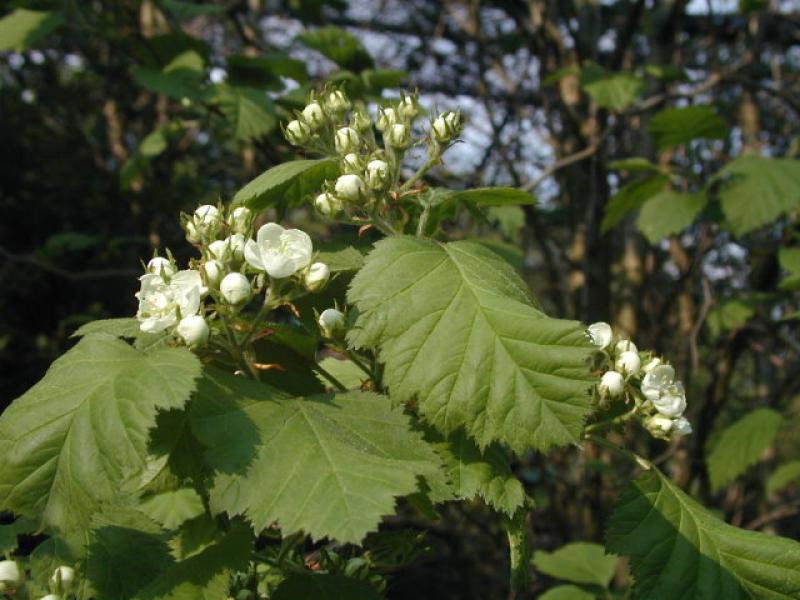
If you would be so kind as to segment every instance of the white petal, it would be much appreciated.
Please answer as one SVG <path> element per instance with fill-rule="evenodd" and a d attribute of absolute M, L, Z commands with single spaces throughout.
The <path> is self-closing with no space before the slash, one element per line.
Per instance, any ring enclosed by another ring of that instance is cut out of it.
<path fill-rule="evenodd" d="M 309 235 L 303 231 L 296 229 L 285 230 L 280 239 L 286 244 L 286 254 L 294 264 L 296 270 L 306 267 L 310 264 L 313 251 L 313 244 Z"/>
<path fill-rule="evenodd" d="M 244 255 L 246 262 L 253 267 L 259 270 L 266 270 L 262 260 L 258 244 L 252 240 L 248 240 L 245 246 Z"/>
<path fill-rule="evenodd" d="M 257 244 L 263 251 L 264 245 L 278 245 L 281 237 L 285 230 L 283 227 L 276 223 L 267 223 L 258 230 L 256 237 Z"/>
<path fill-rule="evenodd" d="M 267 273 L 272 277 L 278 279 L 288 277 L 295 273 L 296 269 L 294 262 L 290 258 L 285 255 L 272 252 L 263 256 L 264 260 L 264 267 Z"/>

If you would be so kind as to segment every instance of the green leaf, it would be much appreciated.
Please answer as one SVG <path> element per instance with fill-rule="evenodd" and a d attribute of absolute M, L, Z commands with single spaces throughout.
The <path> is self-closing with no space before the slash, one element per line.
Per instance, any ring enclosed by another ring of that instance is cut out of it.
<path fill-rule="evenodd" d="M 334 179 L 339 176 L 339 168 L 335 161 L 330 159 L 299 160 L 283 163 L 269 169 L 250 182 L 234 196 L 234 203 L 244 205 L 251 209 L 260 211 L 267 207 L 280 204 L 285 206 L 295 204 L 320 189 L 325 180 Z"/>
<path fill-rule="evenodd" d="M 150 91 L 178 99 L 188 98 L 194 100 L 202 100 L 203 92 L 202 86 L 205 75 L 204 66 L 206 61 L 196 50 L 187 50 L 175 56 L 162 70 L 151 66 L 136 66 L 131 69 L 130 73 L 135 82 Z"/>
<path fill-rule="evenodd" d="M 507 453 L 499 444 L 492 444 L 482 452 L 470 438 L 461 430 L 455 432 L 446 438 L 431 430 L 425 436 L 433 443 L 438 454 L 442 457 L 450 484 L 457 498 L 470 499 L 479 496 L 489 505 L 499 511 L 511 516 L 524 505 L 526 496 L 522 483 L 512 474 Z"/>
<path fill-rule="evenodd" d="M 380 600 L 381 596 L 365 581 L 358 580 L 336 574 L 319 574 L 293 573 L 279 585 L 272 596 L 272 600 Z"/>
<path fill-rule="evenodd" d="M 773 221 L 782 215 L 800 206 L 800 161 L 792 159 L 766 158 L 754 155 L 744 155 L 730 162 L 715 176 L 714 180 L 724 179 L 719 191 L 719 195 L 723 211 L 732 231 L 739 236 Z"/>
<path fill-rule="evenodd" d="M 644 90 L 644 81 L 641 77 L 628 73 L 617 73 L 611 72 L 594 63 L 589 62 L 580 71 L 581 86 L 598 107 L 618 110 L 622 110 L 634 103 Z"/>
<path fill-rule="evenodd" d="M 707 460 L 711 485 L 713 490 L 718 490 L 730 483 L 760 459 L 765 450 L 771 446 L 782 422 L 782 416 L 774 410 L 763 408 L 751 412 L 728 427 L 722 432 L 713 449 L 708 455 Z"/>
<path fill-rule="evenodd" d="M 360 74 L 360 79 L 364 92 L 371 95 L 379 96 L 384 89 L 391 89 L 400 87 L 401 83 L 408 75 L 407 71 L 388 69 L 365 69 Z"/>
<path fill-rule="evenodd" d="M 320 362 L 320 366 L 332 375 L 348 389 L 360 389 L 363 380 L 367 379 L 368 377 L 363 370 L 350 360 L 343 360 L 332 357 L 327 357 Z M 317 372 L 316 376 L 323 385 L 330 385 L 328 381 L 321 375 Z"/>
<path fill-rule="evenodd" d="M 408 237 L 394 237 L 378 242 L 351 284 L 347 299 L 360 311 L 355 327 L 349 331 L 350 341 L 357 346 L 378 348 L 385 367 L 385 381 L 394 400 L 418 403 L 422 416 L 446 435 L 463 426 L 483 449 L 495 440 L 510 445 L 517 453 L 532 447 L 543 451 L 554 445 L 576 442 L 589 409 L 588 391 L 592 383 L 586 362 L 591 351 L 583 326 L 576 322 L 550 318 L 536 309 L 523 281 L 504 260 L 479 244 L 470 242 L 439 243 Z"/>
<path fill-rule="evenodd" d="M 296 38 L 307 46 L 316 50 L 343 68 L 356 72 L 373 67 L 373 60 L 358 39 L 349 33 L 335 26 L 315 28 L 300 35 Z"/>
<path fill-rule="evenodd" d="M 17 549 L 17 536 L 25 534 L 30 534 L 36 532 L 36 527 L 34 523 L 27 519 L 23 518 L 19 518 L 9 524 L 4 524 L 0 525 L 0 555 L 8 555 Z"/>
<path fill-rule="evenodd" d="M 609 168 L 615 170 L 633 172 L 649 172 L 658 171 L 661 169 L 649 160 L 643 157 L 630 157 L 630 158 L 609 162 Z"/>
<path fill-rule="evenodd" d="M 341 272 L 354 272 L 359 270 L 364 264 L 364 255 L 355 248 L 350 246 L 336 251 L 325 251 L 317 253 L 316 260 L 324 263 L 328 266 L 332 273 Z"/>
<path fill-rule="evenodd" d="M 216 85 L 210 95 L 209 101 L 219 107 L 232 127 L 236 138 L 242 140 L 251 140 L 263 137 L 274 129 L 277 124 L 274 102 L 262 91 L 247 87 L 236 87 L 228 85 Z"/>
<path fill-rule="evenodd" d="M 162 347 L 143 354 L 122 341 L 103 335 L 91 335 L 81 339 L 73 349 L 54 362 L 42 380 L 8 407 L 0 418 L 0 507 L 60 529 L 84 528 L 99 502 L 118 496 L 121 485 L 144 468 L 148 430 L 154 425 L 157 409 L 181 408 L 194 388 L 194 380 L 200 375 L 200 363 L 188 349 Z"/>
<path fill-rule="evenodd" d="M 0 52 L 11 50 L 21 51 L 35 44 L 52 31 L 64 23 L 64 15 L 60 12 L 45 12 L 29 10 L 18 8 L 0 20 Z"/>
<path fill-rule="evenodd" d="M 637 222 L 637 226 L 643 235 L 653 244 L 670 235 L 679 233 L 691 224 L 706 204 L 706 197 L 704 193 L 697 193 L 662 191 L 648 199 L 642 206 Z"/>
<path fill-rule="evenodd" d="M 796 460 L 784 464 L 780 466 L 771 474 L 766 483 L 766 490 L 767 494 L 773 494 L 791 483 L 800 482 L 800 460 Z"/>
<path fill-rule="evenodd" d="M 530 193 L 517 188 L 503 187 L 490 187 L 486 188 L 479 188 L 452 192 L 452 197 L 456 200 L 480 206 L 529 205 L 536 203 L 536 197 Z"/>
<path fill-rule="evenodd" d="M 571 585 L 561 585 L 549 589 L 543 594 L 538 597 L 538 600 L 595 600 L 596 598 L 595 594 L 589 592 L 577 586 Z"/>
<path fill-rule="evenodd" d="M 630 213 L 638 209 L 650 198 L 661 192 L 669 182 L 669 178 L 665 174 L 658 173 L 632 181 L 623 186 L 609 201 L 605 208 L 605 213 L 601 225 L 601 232 L 606 233 Z"/>
<path fill-rule="evenodd" d="M 175 529 L 186 521 L 202 515 L 205 511 L 202 499 L 194 489 L 185 487 L 179 489 L 162 492 L 144 498 L 140 503 L 140 510 L 167 529 Z"/>
<path fill-rule="evenodd" d="M 788 272 L 782 279 L 780 283 L 780 288 L 787 290 L 796 290 L 800 289 L 800 248 L 788 248 L 784 247 L 779 250 L 778 256 L 781 269 Z"/>
<path fill-rule="evenodd" d="M 727 331 L 735 329 L 741 326 L 749 320 L 755 313 L 755 309 L 750 303 L 737 299 L 727 299 L 711 309 L 707 316 L 706 321 L 710 334 L 715 338 Z"/>
<path fill-rule="evenodd" d="M 696 600 L 714 598 L 737 600 L 756 598 L 763 600 L 800 598 L 800 543 L 789 539 L 736 528 L 725 523 L 684 493 L 656 469 L 652 468 L 631 482 L 621 495 L 611 517 L 606 535 L 606 547 L 610 552 L 630 556 L 636 596 L 650 600 Z"/>
<path fill-rule="evenodd" d="M 201 4 L 176 0 L 161 0 L 161 5 L 180 19 L 188 19 L 200 16 L 217 15 L 224 14 L 226 10 L 225 5 Z"/>
<path fill-rule="evenodd" d="M 724 139 L 728 131 L 725 123 L 712 107 L 707 105 L 696 105 L 680 108 L 668 108 L 660 111 L 653 116 L 648 131 L 654 142 L 659 153 L 690 142 L 698 138 L 711 139 Z"/>
<path fill-rule="evenodd" d="M 419 435 L 411 431 L 408 418 L 385 397 L 367 393 L 352 393 L 292 398 L 270 387 L 221 373 L 215 372 L 202 380 L 191 408 L 192 429 L 208 448 L 207 461 L 217 472 L 211 493 L 212 511 L 245 515 L 259 532 L 277 521 L 284 535 L 303 530 L 315 538 L 331 537 L 343 542 L 357 543 L 378 524 L 382 516 L 393 513 L 395 498 L 417 492 L 417 476 L 435 475 L 441 469 L 438 457 Z"/>
<path fill-rule="evenodd" d="M 96 334 L 106 334 L 114 337 L 135 338 L 141 334 L 140 325 L 137 319 L 133 318 L 116 318 L 112 319 L 95 320 L 85 324 L 73 333 L 71 337 L 81 337 Z"/>
<path fill-rule="evenodd" d="M 582 542 L 574 542 L 566 545 L 552 552 L 535 551 L 532 561 L 535 567 L 540 571 L 555 578 L 581 584 L 597 585 L 606 588 L 614 577 L 619 557 L 606 554 L 604 547 L 598 544 Z"/>

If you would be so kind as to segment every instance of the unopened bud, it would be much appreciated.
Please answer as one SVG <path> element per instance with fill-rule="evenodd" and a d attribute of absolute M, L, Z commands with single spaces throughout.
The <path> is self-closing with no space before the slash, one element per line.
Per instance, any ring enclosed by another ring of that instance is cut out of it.
<path fill-rule="evenodd" d="M 22 573 L 16 561 L 10 560 L 0 561 L 0 593 L 9 590 L 15 589 L 22 581 Z"/>
<path fill-rule="evenodd" d="M 316 262 L 310 265 L 304 277 L 304 282 L 305 286 L 309 291 L 316 292 L 324 288 L 330 278 L 330 268 L 324 263 L 320 262 Z"/>
<path fill-rule="evenodd" d="M 681 416 L 674 420 L 672 430 L 673 435 L 680 436 L 690 435 L 693 431 L 692 427 L 690 423 L 685 417 Z"/>
<path fill-rule="evenodd" d="M 208 339 L 210 331 L 205 318 L 200 315 L 193 315 L 183 318 L 178 324 L 176 330 L 179 336 L 190 346 L 195 346 L 204 344 Z"/>
<path fill-rule="evenodd" d="M 361 142 L 360 137 L 357 131 L 350 127 L 343 127 L 336 131 L 334 138 L 334 143 L 336 150 L 339 154 L 347 154 L 358 150 Z"/>
<path fill-rule="evenodd" d="M 407 124 L 397 123 L 390 127 L 387 131 L 384 132 L 386 144 L 394 148 L 404 148 L 409 144 L 410 138 L 410 130 Z"/>
<path fill-rule="evenodd" d="M 293 145 L 300 146 L 306 143 L 309 139 L 311 135 L 311 127 L 304 122 L 297 120 L 292 120 L 287 125 L 285 129 L 285 138 Z"/>
<path fill-rule="evenodd" d="M 418 115 L 419 111 L 418 101 L 416 97 L 412 95 L 413 96 L 404 96 L 399 103 L 397 110 L 400 115 L 408 119 L 413 119 Z"/>
<path fill-rule="evenodd" d="M 607 348 L 611 343 L 613 339 L 613 334 L 611 326 L 607 323 L 603 322 L 597 322 L 590 325 L 587 330 L 593 344 L 597 346 L 598 348 L 603 349 Z"/>
<path fill-rule="evenodd" d="M 344 314 L 338 310 L 329 308 L 323 311 L 319 316 L 318 323 L 323 336 L 332 339 L 338 337 L 346 328 L 346 319 Z"/>
<path fill-rule="evenodd" d="M 147 272 L 161 276 L 163 278 L 169 278 L 177 272 L 176 266 L 167 258 L 156 256 L 149 261 L 147 265 Z"/>
<path fill-rule="evenodd" d="M 240 234 L 247 234 L 250 228 L 253 218 L 253 214 L 251 210 L 245 207 L 241 206 L 234 209 L 231 213 L 229 217 L 228 223 L 232 232 Z"/>
<path fill-rule="evenodd" d="M 71 567 L 62 565 L 56 568 L 50 580 L 53 587 L 59 594 L 67 594 L 72 591 L 75 583 L 75 570 Z"/>
<path fill-rule="evenodd" d="M 249 299 L 251 292 L 251 286 L 247 277 L 237 272 L 227 274 L 220 283 L 220 291 L 224 299 L 229 303 L 233 305 L 237 305 Z"/>
<path fill-rule="evenodd" d="M 360 107 L 353 111 L 351 119 L 351 126 L 357 131 L 362 134 L 370 130 L 372 126 L 372 122 L 367 111 L 361 107 Z"/>
<path fill-rule="evenodd" d="M 302 111 L 302 116 L 306 124 L 313 130 L 319 129 L 325 123 L 325 114 L 319 103 L 315 101 L 308 104 Z"/>
<path fill-rule="evenodd" d="M 615 369 L 627 376 L 636 376 L 640 372 L 641 360 L 637 352 L 625 351 L 618 356 L 615 362 Z"/>
<path fill-rule="evenodd" d="M 336 195 L 346 200 L 353 201 L 359 201 L 365 194 L 365 185 L 362 179 L 358 175 L 352 174 L 345 174 L 338 178 L 334 186 Z"/>
<path fill-rule="evenodd" d="M 628 340 L 619 340 L 616 345 L 615 348 L 616 353 L 620 354 L 621 353 L 630 351 L 631 352 L 638 352 L 636 345 L 632 341 Z"/>
<path fill-rule="evenodd" d="M 335 113 L 343 113 L 351 108 L 351 103 L 342 90 L 335 90 L 328 94 L 326 101 L 326 107 L 331 111 Z"/>
<path fill-rule="evenodd" d="M 459 113 L 450 111 L 443 113 L 434 120 L 431 126 L 431 131 L 436 141 L 443 143 L 447 142 L 457 137 L 461 129 L 461 118 Z"/>
<path fill-rule="evenodd" d="M 381 189 L 388 183 L 389 175 L 389 165 L 385 161 L 376 159 L 369 162 L 367 166 L 368 183 L 370 187 L 377 189 Z"/>
<path fill-rule="evenodd" d="M 213 260 L 209 260 L 202 263 L 200 270 L 204 276 L 205 283 L 207 287 L 215 289 L 218 288 L 220 282 L 223 276 L 224 270 L 224 266 L 219 261 Z"/>
<path fill-rule="evenodd" d="M 325 192 L 320 194 L 315 198 L 314 203 L 315 209 L 322 215 L 328 217 L 336 215 L 342 208 L 341 201 L 337 197 L 330 193 Z"/>
<path fill-rule="evenodd" d="M 376 122 L 376 126 L 378 130 L 385 131 L 399 122 L 398 113 L 392 108 L 380 108 L 378 111 L 378 116 Z"/>
<path fill-rule="evenodd" d="M 609 371 L 604 373 L 598 386 L 598 390 L 603 398 L 604 397 L 615 398 L 620 396 L 623 392 L 625 384 L 623 376 L 619 373 L 615 371 Z"/>
<path fill-rule="evenodd" d="M 646 429 L 653 435 L 657 437 L 665 437 L 673 430 L 673 420 L 669 418 L 659 415 L 655 415 L 648 418 L 644 423 Z"/>
<path fill-rule="evenodd" d="M 357 174 L 362 173 L 364 169 L 363 162 L 360 156 L 355 153 L 349 153 L 344 156 L 342 160 L 342 169 L 344 173 L 352 173 Z"/>

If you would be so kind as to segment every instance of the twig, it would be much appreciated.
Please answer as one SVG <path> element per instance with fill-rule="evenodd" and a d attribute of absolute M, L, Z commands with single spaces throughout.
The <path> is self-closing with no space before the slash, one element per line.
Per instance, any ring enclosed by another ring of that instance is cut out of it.
<path fill-rule="evenodd" d="M 797 500 L 789 504 L 781 506 L 770 512 L 760 516 L 745 525 L 744 529 L 753 530 L 759 529 L 768 524 L 796 514 L 800 513 L 800 500 Z"/>
<path fill-rule="evenodd" d="M 714 302 L 713 296 L 708 278 L 703 277 L 703 295 L 704 299 L 696 320 L 690 332 L 688 341 L 689 345 L 690 357 L 692 369 L 696 371 L 699 367 L 699 361 L 697 343 L 697 339 L 700 331 Z"/>
<path fill-rule="evenodd" d="M 585 148 L 573 154 L 559 160 L 549 166 L 535 179 L 523 185 L 522 189 L 529 192 L 534 190 L 545 180 L 561 169 L 583 160 L 593 155 L 598 149 L 600 145 L 600 140 L 591 144 Z"/>

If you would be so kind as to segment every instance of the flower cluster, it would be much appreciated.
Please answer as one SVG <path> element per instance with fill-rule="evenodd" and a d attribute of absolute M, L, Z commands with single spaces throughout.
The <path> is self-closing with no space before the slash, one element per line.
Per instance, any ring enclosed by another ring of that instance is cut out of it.
<path fill-rule="evenodd" d="M 653 356 L 651 352 L 640 352 L 632 341 L 615 336 L 610 325 L 601 321 L 588 326 L 587 334 L 597 349 L 597 365 L 602 374 L 595 391 L 601 404 L 606 404 L 614 399 L 622 399 L 633 406 L 626 416 L 639 418 L 650 433 L 656 437 L 667 439 L 671 436 L 683 436 L 692 432 L 691 423 L 682 415 L 686 408 L 686 395 L 682 383 L 675 379 L 675 369 L 659 357 Z"/>
<path fill-rule="evenodd" d="M 61 600 L 73 592 L 76 586 L 76 572 L 71 566 L 60 565 L 55 569 L 50 579 L 50 588 L 53 593 L 45 595 L 39 600 Z M 25 581 L 24 572 L 15 561 L 11 560 L 0 561 L 0 595 L 5 593 L 13 597 Z"/>
<path fill-rule="evenodd" d="M 205 345 L 212 332 L 213 319 L 237 314 L 251 300 L 262 295 L 264 307 L 274 308 L 306 293 L 321 291 L 331 277 L 327 264 L 313 261 L 314 250 L 311 238 L 299 229 L 287 229 L 276 223 L 263 224 L 253 235 L 253 215 L 249 209 L 240 206 L 227 211 L 213 205 L 201 205 L 190 215 L 182 215 L 182 222 L 188 240 L 196 246 L 202 256 L 191 261 L 188 269 L 179 270 L 173 256 L 168 252 L 167 257 L 155 256 L 146 264 L 146 273 L 140 277 L 141 287 L 136 296 L 139 302 L 137 316 L 142 331 L 148 333 L 171 333 L 191 347 Z"/>
<path fill-rule="evenodd" d="M 284 129 L 285 136 L 290 143 L 314 152 L 332 157 L 339 161 L 340 173 L 337 179 L 325 182 L 321 191 L 314 199 L 314 206 L 321 215 L 354 223 L 371 223 L 380 226 L 381 214 L 415 195 L 411 187 L 427 169 L 441 161 L 441 155 L 454 142 L 461 130 L 461 117 L 459 112 L 444 112 L 431 120 L 426 132 L 418 134 L 415 124 L 421 113 L 417 96 L 402 94 L 398 102 L 378 108 L 374 120 L 364 104 L 351 102 L 342 90 L 328 89 L 319 96 L 313 94 L 308 103 Z M 425 166 L 406 182 L 400 182 L 404 157 L 410 148 L 427 144 L 428 161 Z"/>

